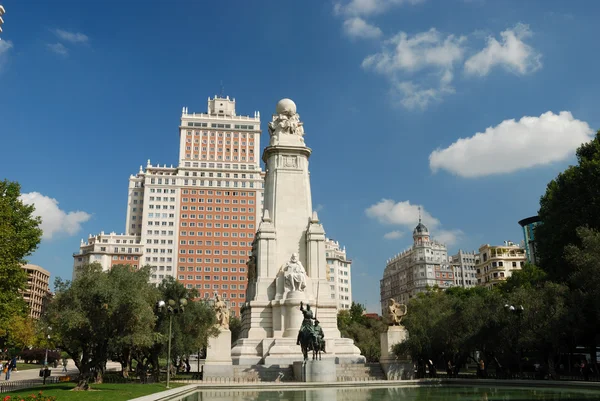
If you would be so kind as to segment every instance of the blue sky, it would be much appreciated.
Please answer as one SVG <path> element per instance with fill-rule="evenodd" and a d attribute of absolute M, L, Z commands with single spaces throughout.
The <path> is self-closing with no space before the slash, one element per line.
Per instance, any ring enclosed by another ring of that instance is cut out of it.
<path fill-rule="evenodd" d="M 239 115 L 261 111 L 264 145 L 268 136 L 265 124 L 279 98 L 292 97 L 305 124 L 306 144 L 313 149 L 310 164 L 313 196 L 328 235 L 346 245 L 353 262 L 354 299 L 378 311 L 379 282 L 387 259 L 412 244 L 411 233 L 417 219 L 417 206 L 423 207 L 424 219 L 436 237 L 449 243 L 449 250 L 476 250 L 481 244 L 523 239 L 517 221 L 536 213 L 547 182 L 574 161 L 574 149 L 600 127 L 600 82 L 596 73 L 600 55 L 596 29 L 600 2 L 372 0 L 298 2 L 104 1 L 33 1 L 0 0 L 7 10 L 0 45 L 0 135 L 2 142 L 0 176 L 21 182 L 26 201 L 35 203 L 45 219 L 45 239 L 30 260 L 50 270 L 53 276 L 71 277 L 72 256 L 83 236 L 101 231 L 124 231 L 127 178 L 149 159 L 154 163 L 177 164 L 179 116 L 184 105 L 191 111 L 206 111 L 206 98 L 221 92 L 236 98 Z"/>

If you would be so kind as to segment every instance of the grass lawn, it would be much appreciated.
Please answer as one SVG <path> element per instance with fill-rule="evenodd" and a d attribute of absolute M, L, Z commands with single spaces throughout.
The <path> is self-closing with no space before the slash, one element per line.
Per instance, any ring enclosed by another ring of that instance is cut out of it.
<path fill-rule="evenodd" d="M 43 364 L 34 364 L 19 363 L 17 364 L 17 368 L 18 370 L 22 370 L 41 369 L 43 366 Z"/>
<path fill-rule="evenodd" d="M 44 387 L 33 388 L 2 394 L 0 398 L 3 399 L 7 396 L 17 399 L 21 396 L 36 394 L 42 391 L 44 395 L 56 396 L 58 401 L 67 401 L 71 400 L 84 401 L 102 401 L 106 400 L 113 401 L 124 401 L 166 390 L 164 383 L 156 384 L 138 384 L 134 383 L 128 384 L 91 384 L 91 391 L 70 391 L 75 387 L 75 383 L 61 383 L 59 384 L 51 384 Z M 171 383 L 171 388 L 183 385 L 178 383 Z"/>

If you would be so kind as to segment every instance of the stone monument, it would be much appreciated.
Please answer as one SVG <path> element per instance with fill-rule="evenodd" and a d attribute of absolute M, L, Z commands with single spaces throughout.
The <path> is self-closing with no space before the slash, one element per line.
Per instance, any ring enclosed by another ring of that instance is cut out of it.
<path fill-rule="evenodd" d="M 229 329 L 229 321 L 230 313 L 227 305 L 216 292 L 213 306 L 216 316 L 217 321 L 216 326 L 220 333 L 215 337 L 209 337 L 208 342 L 206 359 L 203 368 L 203 379 L 231 377 L 232 379 L 234 374 L 231 355 L 231 332 Z"/>
<path fill-rule="evenodd" d="M 263 215 L 253 243 L 252 254 L 248 263 L 249 279 L 246 296 L 246 302 L 242 309 L 242 332 L 232 351 L 233 363 L 243 365 L 288 365 L 303 359 L 297 336 L 303 320 L 300 304 L 309 304 L 319 319 L 325 338 L 327 352 L 322 359 L 333 359 L 336 363 L 365 362 L 364 358 L 351 339 L 342 338 L 337 327 L 337 301 L 331 298 L 325 255 L 325 232 L 316 212 L 312 210 L 312 201 L 308 165 L 311 149 L 306 146 L 304 140 L 304 126 L 297 112 L 295 103 L 287 98 L 277 102 L 275 114 L 268 126 L 270 141 L 263 154 L 266 170 Z"/>
<path fill-rule="evenodd" d="M 404 341 L 408 338 L 408 332 L 405 327 L 401 324 L 402 319 L 408 312 L 406 305 L 398 303 L 393 299 L 389 299 L 387 310 L 384 311 L 389 324 L 387 332 L 381 333 L 380 339 L 381 341 L 381 351 L 380 364 L 385 373 L 388 380 L 412 379 L 414 375 L 412 360 L 407 356 L 397 357 L 393 351 L 393 346 Z"/>

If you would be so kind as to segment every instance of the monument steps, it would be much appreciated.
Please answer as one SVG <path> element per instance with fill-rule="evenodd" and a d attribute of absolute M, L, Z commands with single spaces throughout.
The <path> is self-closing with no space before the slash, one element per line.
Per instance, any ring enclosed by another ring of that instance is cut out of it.
<path fill-rule="evenodd" d="M 291 365 L 273 365 L 269 366 L 257 365 L 234 365 L 234 376 L 236 380 L 252 382 L 289 382 L 294 381 L 294 373 Z"/>
<path fill-rule="evenodd" d="M 386 380 L 386 376 L 379 363 L 358 363 L 356 364 L 341 364 L 337 365 L 336 373 L 338 382 L 343 381 L 358 381 L 381 380 Z"/>

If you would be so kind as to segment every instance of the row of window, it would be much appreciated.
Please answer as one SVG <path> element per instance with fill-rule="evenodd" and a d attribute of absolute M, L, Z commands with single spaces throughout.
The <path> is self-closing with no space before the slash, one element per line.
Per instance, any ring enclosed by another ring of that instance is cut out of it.
<path fill-rule="evenodd" d="M 217 246 L 238 246 L 238 245 L 243 247 L 247 246 L 251 246 L 252 244 L 251 242 L 245 243 L 247 242 L 242 242 L 232 241 L 231 243 L 228 241 L 214 241 L 214 245 Z M 196 245 L 203 246 L 201 245 L 211 246 L 213 245 L 213 241 L 205 241 L 197 240 L 199 241 L 189 240 L 181 240 L 179 245 Z"/>
<path fill-rule="evenodd" d="M 231 148 L 226 148 L 222 150 L 220 149 L 212 148 L 202 147 L 202 152 L 206 152 L 213 153 L 216 151 L 220 153 L 232 154 Z M 193 149 L 196 152 L 200 151 L 200 147 L 198 146 L 194 146 Z M 239 150 L 237 148 L 233 148 L 233 154 L 237 154 Z M 186 151 L 190 151 L 192 150 L 192 146 L 186 146 Z M 246 153 L 246 149 L 241 149 L 241 153 L 245 154 Z M 254 150 L 253 149 L 249 149 L 249 154 L 253 154 Z M 234 160 L 238 160 L 236 159 L 234 158 Z M 227 159 L 225 160 L 229 160 L 231 159 Z"/>
<path fill-rule="evenodd" d="M 187 236 L 185 235 L 193 236 L 198 235 L 196 236 L 201 236 L 205 235 L 211 237 L 209 236 L 220 237 L 228 237 L 237 238 L 238 236 L 243 238 L 244 237 L 253 238 L 255 234 L 251 233 L 235 233 L 222 232 L 224 233 L 218 232 L 207 232 L 181 231 L 180 234 L 182 236 Z M 207 227 L 209 223 L 207 223 Z"/>
<path fill-rule="evenodd" d="M 249 229 L 254 229 L 254 224 L 242 224 L 232 223 L 231 225 L 228 223 L 223 223 L 222 228 L 231 228 L 238 229 L 236 228 L 244 229 L 248 228 Z M 204 227 L 204 223 L 186 222 L 181 222 L 181 227 Z M 216 228 L 221 228 L 221 224 L 219 223 L 215 223 L 214 226 Z M 206 223 L 206 227 L 208 228 L 212 227 L 212 223 Z"/>
<path fill-rule="evenodd" d="M 220 187 L 243 188 L 254 188 L 254 181 L 249 182 L 243 181 L 242 182 L 234 181 L 206 180 L 195 180 L 183 179 L 183 185 L 203 186 L 214 187 Z"/>
<path fill-rule="evenodd" d="M 220 251 L 222 250 L 198 249 L 180 249 L 179 252 L 181 254 L 194 254 L 203 255 L 201 254 L 210 255 L 229 255 L 230 251 L 226 250 Z M 231 251 L 231 255 L 236 257 L 239 252 L 239 256 L 245 256 L 247 251 Z M 225 258 L 222 263 L 227 263 Z"/>
<path fill-rule="evenodd" d="M 196 135 L 210 136 L 213 137 L 215 136 L 215 132 L 201 131 L 187 131 L 187 135 L 191 136 L 193 132 Z M 231 124 L 211 123 L 211 128 L 224 129 L 231 129 Z M 188 127 L 198 127 L 207 128 L 207 123 L 189 122 L 187 124 Z M 254 125 L 234 125 L 234 129 L 254 130 Z M 243 133 L 242 134 L 236 133 L 225 133 L 225 137 L 239 137 L 246 138 L 247 134 Z M 219 131 L 218 136 L 223 138 L 223 133 Z"/>
<path fill-rule="evenodd" d="M 167 194 L 168 193 L 175 194 L 176 192 L 176 190 L 175 189 L 171 189 L 163 188 L 165 189 L 159 188 L 150 188 L 150 193 L 163 193 Z"/>
<path fill-rule="evenodd" d="M 174 197 L 158 197 L 150 196 L 149 199 L 151 201 L 162 201 L 160 200 L 167 202 L 165 201 L 175 202 L 176 198 Z"/>
<path fill-rule="evenodd" d="M 225 163 L 225 164 L 220 163 L 192 162 L 184 162 L 184 167 L 205 168 L 216 168 L 220 169 L 223 168 L 227 169 L 256 170 L 260 170 L 260 167 L 255 165 L 237 164 L 236 163 L 232 164 Z"/>
<path fill-rule="evenodd" d="M 188 266 L 187 269 L 188 272 L 191 272 L 195 270 L 197 272 L 212 272 L 210 271 L 217 272 L 230 272 L 234 273 L 238 272 L 238 268 L 236 267 L 212 267 L 206 266 L 203 268 L 200 266 Z M 241 273 L 245 273 L 247 268 L 241 267 L 240 266 L 239 271 Z M 179 271 L 186 271 L 186 267 L 184 266 L 179 266 Z"/>
<path fill-rule="evenodd" d="M 233 156 L 233 158 L 230 156 L 226 156 L 223 160 L 223 156 L 219 155 L 216 159 L 214 155 L 207 156 L 206 154 L 203 154 L 201 158 L 198 154 L 194 154 L 193 159 L 212 160 L 217 160 L 236 161 L 254 161 L 254 157 L 252 156 L 248 157 L 248 159 L 244 156 L 243 155 L 240 159 L 238 156 Z M 186 159 L 192 159 L 192 157 L 191 153 L 186 153 Z"/>
<path fill-rule="evenodd" d="M 200 280 L 209 281 L 236 281 L 238 280 L 238 276 L 213 276 L 207 275 L 203 276 L 199 275 L 192 276 L 194 275 L 187 275 L 187 280 L 191 280 L 202 281 Z M 246 277 L 240 276 L 238 281 L 246 281 Z M 184 280 L 185 275 L 179 275 L 179 280 Z M 234 289 L 233 286 L 235 285 L 232 285 L 232 289 Z"/>
<path fill-rule="evenodd" d="M 181 217 L 183 219 L 202 219 L 213 220 L 211 219 L 218 220 L 237 220 L 244 221 L 248 220 L 253 221 L 254 217 L 253 215 L 247 216 L 243 215 L 239 216 L 235 215 L 232 216 L 228 215 L 215 215 L 209 214 L 205 215 L 201 214 L 195 215 L 197 214 L 182 214 Z"/>
<path fill-rule="evenodd" d="M 201 263 L 218 264 L 222 263 L 227 264 L 241 264 L 245 265 L 247 260 L 245 259 L 223 259 L 221 263 L 221 259 L 217 258 L 214 259 L 206 258 L 203 261 L 201 258 L 197 258 L 195 263 Z M 180 263 L 186 263 L 186 258 L 184 257 L 180 257 L 179 260 Z M 187 263 L 194 263 L 194 258 L 187 258 Z"/>

